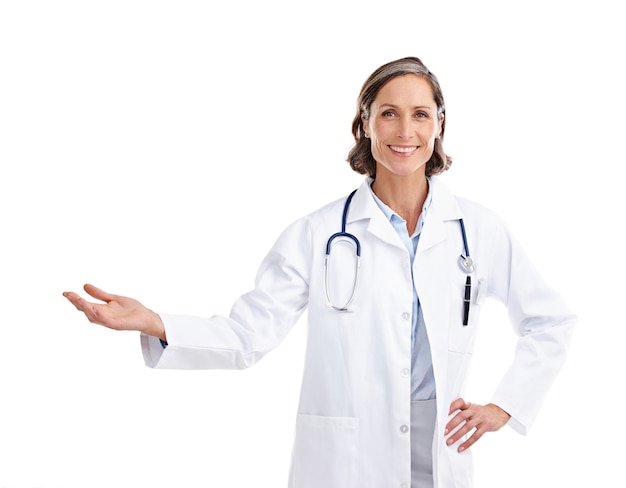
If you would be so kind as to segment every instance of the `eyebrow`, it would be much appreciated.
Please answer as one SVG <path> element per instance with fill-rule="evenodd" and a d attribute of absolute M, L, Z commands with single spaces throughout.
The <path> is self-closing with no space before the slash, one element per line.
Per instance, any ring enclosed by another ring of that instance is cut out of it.
<path fill-rule="evenodd" d="M 380 105 L 381 110 L 383 108 L 389 108 L 398 109 L 398 105 L 388 103 L 384 103 Z M 419 106 L 414 106 L 413 109 L 422 109 L 433 110 L 433 107 L 421 105 L 417 105 Z"/>

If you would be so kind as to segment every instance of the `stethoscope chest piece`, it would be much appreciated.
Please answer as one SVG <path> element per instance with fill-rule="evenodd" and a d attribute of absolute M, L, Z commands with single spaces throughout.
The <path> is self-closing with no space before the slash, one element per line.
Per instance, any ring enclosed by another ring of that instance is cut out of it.
<path fill-rule="evenodd" d="M 469 274 L 473 273 L 475 269 L 474 267 L 474 263 L 471 257 L 462 255 L 460 255 L 459 258 L 459 263 L 462 270 L 468 274 Z"/>

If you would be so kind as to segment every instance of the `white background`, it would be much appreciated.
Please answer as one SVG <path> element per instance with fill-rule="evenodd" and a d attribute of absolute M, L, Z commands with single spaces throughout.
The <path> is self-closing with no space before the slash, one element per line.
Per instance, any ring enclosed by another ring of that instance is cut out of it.
<path fill-rule="evenodd" d="M 446 148 L 456 161 L 444 178 L 453 191 L 499 211 L 548 280 L 559 290 L 580 318 L 570 357 L 528 438 L 507 428 L 475 445 L 477 487 L 612 486 L 623 477 L 623 407 L 625 318 L 624 164 L 623 25 L 616 1 L 553 1 L 501 2 L 335 1 L 289 2 L 284 0 L 217 2 L 191 1 L 2 1 L 0 8 L 0 488 L 286 487 L 306 328 L 301 320 L 282 346 L 248 371 L 155 371 L 144 367 L 136 333 L 118 333 L 89 324 L 60 294 L 90 282 L 112 292 L 136 297 L 154 310 L 202 315 L 227 314 L 234 299 L 251 287 L 257 266 L 280 231 L 294 219 L 348 193 L 362 181 L 344 161 L 352 142 L 350 126 L 360 85 L 377 66 L 399 57 L 416 54 L 438 75 L 448 104 Z M 509 359 L 513 341 L 503 310 L 495 302 L 484 314 L 470 389 L 471 401 L 485 403 Z"/>

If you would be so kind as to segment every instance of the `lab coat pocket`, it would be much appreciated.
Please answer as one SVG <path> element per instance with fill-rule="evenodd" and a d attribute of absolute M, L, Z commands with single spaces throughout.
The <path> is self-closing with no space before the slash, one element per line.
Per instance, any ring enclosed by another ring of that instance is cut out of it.
<path fill-rule="evenodd" d="M 329 417 L 299 414 L 297 418 L 295 443 L 292 463 L 291 488 L 356 488 L 357 484 L 358 434 L 358 419 L 350 417 Z"/>
<path fill-rule="evenodd" d="M 467 325 L 463 325 L 463 321 L 466 305 L 464 300 L 465 294 L 465 277 L 454 287 L 453 292 L 458 298 L 454 300 L 449 323 L 449 328 L 448 347 L 450 351 L 465 353 L 470 353 L 473 351 L 481 306 L 484 300 L 487 287 L 487 283 L 485 279 L 472 276 L 472 280 Z"/>

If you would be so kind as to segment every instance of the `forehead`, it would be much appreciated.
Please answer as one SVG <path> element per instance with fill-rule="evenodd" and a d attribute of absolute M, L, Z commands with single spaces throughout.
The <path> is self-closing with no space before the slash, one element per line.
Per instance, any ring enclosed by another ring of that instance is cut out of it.
<path fill-rule="evenodd" d="M 421 76 L 413 74 L 407 74 L 394 77 L 381 87 L 372 104 L 380 106 L 384 104 L 420 106 L 429 105 L 436 106 L 431 85 L 429 81 Z"/>

